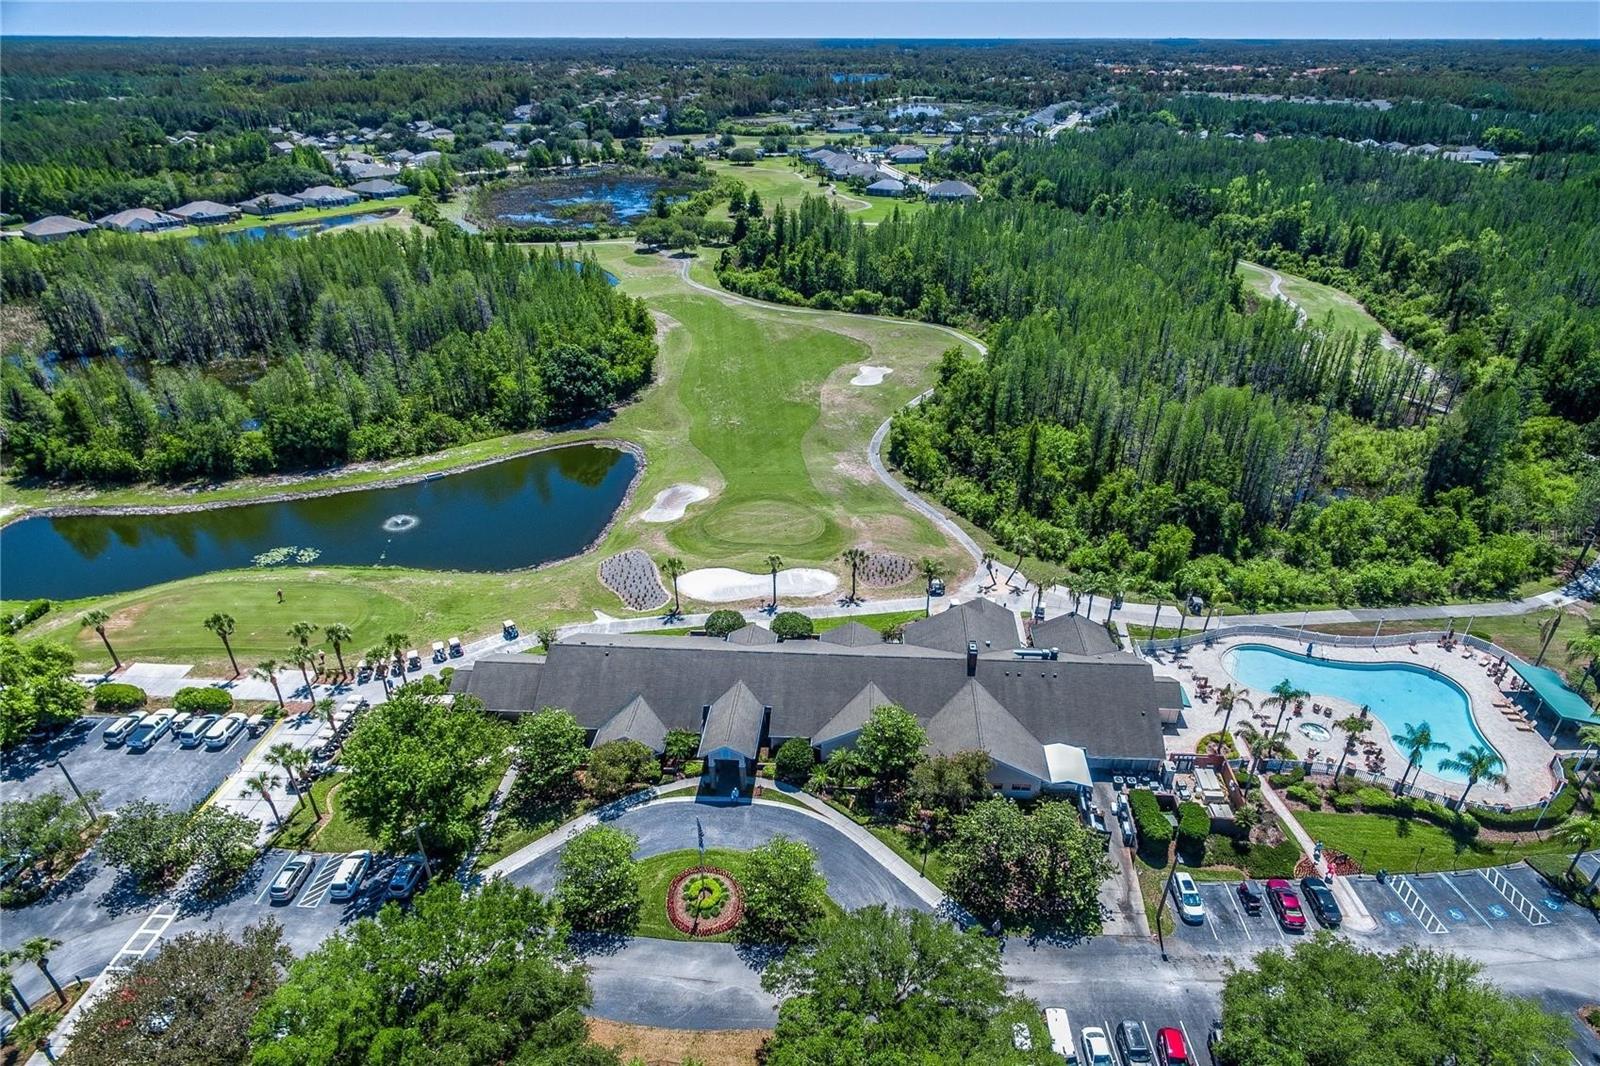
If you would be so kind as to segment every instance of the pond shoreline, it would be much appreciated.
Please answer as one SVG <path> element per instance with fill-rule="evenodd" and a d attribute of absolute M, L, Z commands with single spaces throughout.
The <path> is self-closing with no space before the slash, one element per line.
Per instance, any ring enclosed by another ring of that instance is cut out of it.
<path fill-rule="evenodd" d="M 615 438 L 594 438 L 559 442 L 549 442 L 437 470 L 426 470 L 369 481 L 360 481 L 305 490 L 290 490 L 234 499 L 165 504 L 94 505 L 60 504 L 14 511 L 0 520 L 0 529 L 30 518 L 146 516 L 200 512 L 261 504 L 281 503 L 362 491 L 388 489 L 467 472 L 549 451 L 585 445 L 609 448 L 632 455 L 638 464 L 635 474 L 612 517 L 596 539 L 596 543 L 608 534 L 617 517 L 631 502 L 647 466 L 644 449 L 636 443 Z M 305 480 L 340 475 L 339 471 L 350 471 L 353 467 L 347 466 L 331 471 L 305 475 Z"/>

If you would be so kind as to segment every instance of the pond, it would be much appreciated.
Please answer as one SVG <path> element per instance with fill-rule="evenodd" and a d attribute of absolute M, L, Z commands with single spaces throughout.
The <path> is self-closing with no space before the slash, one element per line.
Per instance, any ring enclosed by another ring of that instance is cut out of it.
<path fill-rule="evenodd" d="M 319 565 L 383 565 L 438 570 L 501 571 L 526 568 L 581 552 L 600 535 L 625 497 L 640 465 L 634 455 L 613 447 L 574 444 L 407 484 L 275 502 L 252 503 L 207 510 L 153 514 L 31 517 L 0 529 L 0 594 L 9 600 L 42 597 L 65 599 L 107 594 L 225 569 L 249 567 L 258 556 L 290 557 L 294 548 Z"/>
<path fill-rule="evenodd" d="M 594 172 L 539 179 L 529 183 L 506 186 L 487 193 L 487 211 L 496 220 L 518 226 L 591 227 L 599 223 L 629 223 L 642 217 L 649 211 L 656 193 L 666 193 L 669 200 L 682 199 L 683 184 L 648 175 L 628 175 Z"/>

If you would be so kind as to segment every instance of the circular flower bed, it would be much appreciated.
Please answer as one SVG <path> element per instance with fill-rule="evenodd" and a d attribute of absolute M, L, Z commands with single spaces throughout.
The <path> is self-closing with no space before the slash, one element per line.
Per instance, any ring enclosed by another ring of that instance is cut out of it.
<path fill-rule="evenodd" d="M 731 930 L 742 916 L 743 906 L 742 896 L 737 881 L 727 871 L 713 867 L 693 867 L 676 876 L 668 889 L 666 902 L 669 919 L 679 931 L 692 936 L 714 936 Z"/>

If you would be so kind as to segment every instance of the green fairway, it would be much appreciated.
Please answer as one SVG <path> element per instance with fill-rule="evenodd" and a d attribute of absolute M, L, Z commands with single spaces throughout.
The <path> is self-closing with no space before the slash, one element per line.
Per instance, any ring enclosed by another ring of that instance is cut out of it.
<path fill-rule="evenodd" d="M 829 197 L 829 183 L 820 181 L 795 165 L 786 156 L 761 159 L 748 167 L 714 160 L 706 165 L 712 174 L 737 179 L 759 194 L 763 207 L 768 211 L 779 203 L 794 209 L 806 195 Z M 832 198 L 835 203 L 850 214 L 851 218 L 872 225 L 891 217 L 897 207 L 905 216 L 926 208 L 926 201 L 907 201 L 858 195 L 840 186 Z M 710 213 L 713 218 L 727 218 L 726 204 L 720 204 Z"/>
<path fill-rule="evenodd" d="M 1560 842 L 1531 840 L 1517 844 L 1459 840 L 1445 829 L 1419 820 L 1403 820 L 1388 815 L 1299 811 L 1295 816 L 1312 838 L 1357 860 L 1365 871 L 1385 869 L 1395 873 L 1408 873 L 1483 867 L 1515 862 L 1532 854 L 1562 851 Z"/>
<path fill-rule="evenodd" d="M 1382 332 L 1382 327 L 1357 300 L 1341 290 L 1278 270 L 1282 296 L 1297 305 L 1305 314 L 1309 323 L 1314 326 L 1327 326 L 1336 331 L 1353 332 L 1363 336 L 1374 331 Z M 1271 299 L 1272 269 L 1247 261 L 1241 261 L 1238 268 L 1247 285 L 1261 296 Z"/>
<path fill-rule="evenodd" d="M 113 614 L 108 634 L 122 659 L 191 663 L 201 675 L 228 667 L 221 643 L 200 624 L 213 611 L 227 611 L 238 622 L 232 645 L 243 667 L 267 657 L 283 659 L 291 641 L 283 632 L 296 620 L 351 625 L 355 657 L 390 632 L 405 633 L 418 645 L 455 635 L 467 640 L 495 632 L 501 618 L 514 617 L 524 630 L 593 618 L 595 608 L 616 616 L 631 614 L 597 579 L 598 559 L 631 548 L 681 557 L 687 567 L 730 566 L 764 573 L 768 553 L 778 551 L 789 566 L 820 566 L 845 574 L 838 552 L 853 544 L 939 560 L 950 576 L 965 572 L 966 557 L 873 477 L 865 457 L 868 439 L 885 417 L 927 386 L 939 354 L 956 341 L 923 323 L 752 306 L 688 288 L 676 259 L 634 254 L 630 241 L 589 246 L 627 291 L 646 297 L 661 326 L 656 385 L 600 426 L 561 434 L 528 433 L 483 441 L 385 470 L 369 467 L 316 478 L 305 487 L 361 484 L 402 471 L 416 473 L 519 452 L 547 443 L 599 438 L 626 439 L 643 447 L 647 463 L 633 497 L 596 552 L 539 569 L 496 574 L 380 568 L 281 568 L 212 574 L 146 589 L 60 605 L 23 634 L 69 640 L 87 668 L 111 665 L 95 633 L 78 629 L 77 618 L 93 605 Z M 195 500 L 195 494 L 147 487 L 92 494 L 6 488 L 4 503 L 157 503 Z M 651 524 L 636 521 L 658 492 L 682 482 L 704 485 L 714 493 L 675 523 Z M 209 498 L 239 500 L 284 490 L 281 483 L 247 482 L 230 485 Z M 848 384 L 863 362 L 894 368 L 881 385 L 862 388 Z M 921 579 L 912 579 L 898 592 L 917 594 Z"/>

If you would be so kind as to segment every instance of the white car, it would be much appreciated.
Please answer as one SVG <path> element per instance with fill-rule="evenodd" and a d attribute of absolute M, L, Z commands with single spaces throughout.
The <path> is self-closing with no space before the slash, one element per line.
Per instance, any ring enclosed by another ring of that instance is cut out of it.
<path fill-rule="evenodd" d="M 132 733 L 143 720 L 145 716 L 143 712 L 132 712 L 117 719 L 107 726 L 102 735 L 104 743 L 108 746 L 117 746 L 127 741 Z"/>
<path fill-rule="evenodd" d="M 329 898 L 333 900 L 347 900 L 356 896 L 372 860 L 372 852 L 365 850 L 360 850 L 349 854 L 340 860 L 328 891 Z"/>
<path fill-rule="evenodd" d="M 1044 1014 L 1047 1029 L 1051 1043 L 1051 1051 L 1065 1062 L 1076 1064 L 1078 1059 L 1067 1012 L 1064 1008 L 1052 1007 L 1045 1009 Z"/>
<path fill-rule="evenodd" d="M 177 713 L 174 709 L 166 708 L 157 711 L 147 716 L 133 731 L 128 738 L 127 747 L 129 751 L 142 752 L 149 750 L 170 728 Z"/>
<path fill-rule="evenodd" d="M 1110 1042 L 1104 1030 L 1098 1027 L 1087 1027 L 1083 1029 L 1081 1038 L 1086 1066 L 1115 1066 Z"/>
<path fill-rule="evenodd" d="M 1202 924 L 1205 919 L 1205 907 L 1191 874 L 1179 872 L 1171 878 L 1170 884 L 1174 905 L 1183 921 L 1189 924 Z"/>
<path fill-rule="evenodd" d="M 219 750 L 228 746 L 245 727 L 246 716 L 238 712 L 231 712 L 216 721 L 207 731 L 204 737 L 204 743 L 209 749 Z"/>
<path fill-rule="evenodd" d="M 187 723 L 178 728 L 178 739 L 180 746 L 187 748 L 197 747 L 203 742 L 207 733 L 217 721 L 220 716 L 213 714 L 203 714 L 191 718 Z"/>

